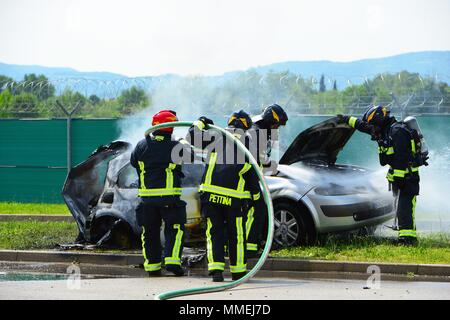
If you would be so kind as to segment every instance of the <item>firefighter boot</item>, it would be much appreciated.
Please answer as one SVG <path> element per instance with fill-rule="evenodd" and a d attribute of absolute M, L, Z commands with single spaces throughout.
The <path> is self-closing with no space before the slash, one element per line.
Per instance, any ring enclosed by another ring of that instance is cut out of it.
<path fill-rule="evenodd" d="M 215 270 L 210 273 L 210 274 L 212 278 L 212 281 L 215 282 L 223 282 L 224 280 L 223 274 L 222 271 L 218 270 Z"/>
<path fill-rule="evenodd" d="M 176 277 L 183 276 L 184 274 L 184 270 L 181 266 L 175 265 L 166 265 L 166 270 L 173 273 Z"/>
<path fill-rule="evenodd" d="M 154 271 L 148 271 L 148 276 L 151 277 L 160 277 L 162 275 L 161 270 L 156 270 Z"/>
<path fill-rule="evenodd" d="M 232 273 L 232 280 L 235 281 L 240 279 L 247 274 L 245 273 L 247 272 L 240 272 L 236 273 Z"/>

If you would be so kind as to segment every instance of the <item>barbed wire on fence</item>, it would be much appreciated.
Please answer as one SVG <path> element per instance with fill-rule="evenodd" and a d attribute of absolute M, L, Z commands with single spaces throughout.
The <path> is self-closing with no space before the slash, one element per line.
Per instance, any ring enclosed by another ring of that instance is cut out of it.
<path fill-rule="evenodd" d="M 183 77 L 173 76 L 106 79 L 74 78 L 61 78 L 31 81 L 0 80 L 0 117 L 40 117 L 65 118 L 65 113 L 60 106 L 64 106 L 69 112 L 77 106 L 79 110 L 77 117 L 119 117 L 131 114 L 150 107 L 158 108 L 170 106 L 199 112 L 228 113 L 237 108 L 247 109 L 251 112 L 259 112 L 264 106 L 275 103 L 285 106 L 292 114 L 331 114 L 339 112 L 360 114 L 371 104 L 380 104 L 388 106 L 395 112 L 438 113 L 450 113 L 450 90 L 446 81 L 450 76 L 441 74 L 435 74 L 427 77 L 415 73 L 401 72 L 394 75 L 385 73 L 372 75 L 345 77 L 337 75 L 305 78 L 301 75 L 286 72 L 264 74 L 244 73 L 224 81 L 219 77 Z"/>

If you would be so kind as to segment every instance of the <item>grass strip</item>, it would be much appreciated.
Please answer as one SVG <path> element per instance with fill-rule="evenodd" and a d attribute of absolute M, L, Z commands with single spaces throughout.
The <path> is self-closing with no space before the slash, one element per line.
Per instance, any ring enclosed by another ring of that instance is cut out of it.
<path fill-rule="evenodd" d="M 29 203 L 7 202 L 0 202 L 0 214 L 29 214 L 52 215 L 59 215 L 57 214 L 66 215 L 70 215 L 69 210 L 65 204 L 58 204 L 36 203 Z"/>
<path fill-rule="evenodd" d="M 299 259 L 365 262 L 396 263 L 427 264 L 450 264 L 450 235 L 442 233 L 419 235 L 419 244 L 415 247 L 396 245 L 392 239 L 372 236 L 348 238 L 343 239 L 330 236 L 323 245 L 317 246 L 304 246 L 287 248 L 270 252 L 272 257 L 283 257 Z"/>
<path fill-rule="evenodd" d="M 54 248 L 57 244 L 68 243 L 73 243 L 78 234 L 78 229 L 76 223 L 70 222 L 51 222 L 29 221 L 8 221 L 4 222 L 0 222 L 0 249 L 28 250 L 39 249 L 49 249 Z"/>
<path fill-rule="evenodd" d="M 270 257 L 279 257 L 312 260 L 348 261 L 390 263 L 435 264 L 450 264 L 450 235 L 445 233 L 437 233 L 433 234 L 419 234 L 419 246 L 413 247 L 399 246 L 393 243 L 392 239 L 375 236 L 345 238 L 330 236 L 321 245 L 292 247 L 279 250 L 275 250 L 270 253 Z M 52 249 L 58 244 L 73 243 L 78 233 L 77 225 L 72 222 L 13 221 L 0 222 L 0 249 L 28 250 L 39 249 Z"/>

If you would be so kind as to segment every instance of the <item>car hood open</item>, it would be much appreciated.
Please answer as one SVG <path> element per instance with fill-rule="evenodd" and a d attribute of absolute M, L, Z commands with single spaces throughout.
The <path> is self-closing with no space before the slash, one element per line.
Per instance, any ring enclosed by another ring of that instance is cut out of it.
<path fill-rule="evenodd" d="M 110 161 L 129 149 L 132 144 L 122 141 L 114 141 L 107 145 L 103 145 L 99 147 L 84 161 L 71 169 L 66 178 L 62 191 L 62 195 L 69 209 L 77 223 L 81 232 L 85 229 L 92 208 L 96 205 L 103 190 L 109 161 Z"/>
<path fill-rule="evenodd" d="M 288 165 L 303 161 L 316 161 L 325 162 L 328 164 L 335 164 L 338 154 L 349 140 L 355 130 L 348 125 L 343 123 L 338 123 L 338 117 L 334 117 L 315 125 L 301 132 L 293 141 L 281 158 L 279 163 Z"/>

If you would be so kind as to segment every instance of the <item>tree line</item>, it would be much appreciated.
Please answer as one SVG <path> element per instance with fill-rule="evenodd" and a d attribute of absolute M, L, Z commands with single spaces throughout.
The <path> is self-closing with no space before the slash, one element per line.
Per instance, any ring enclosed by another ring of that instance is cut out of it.
<path fill-rule="evenodd" d="M 323 74 L 318 82 L 287 72 L 270 72 L 263 74 L 250 70 L 220 82 L 213 81 L 208 77 L 182 77 L 147 87 L 132 85 L 122 90 L 115 96 L 101 97 L 95 94 L 86 95 L 73 88 L 58 88 L 44 75 L 27 74 L 21 81 L 15 81 L 8 77 L 0 75 L 0 118 L 32 117 L 51 118 L 66 117 L 57 102 L 70 110 L 76 106 L 80 107 L 75 117 L 100 118 L 122 117 L 150 107 L 155 109 L 163 107 L 186 107 L 191 110 L 221 114 L 227 114 L 238 108 L 243 108 L 251 112 L 259 112 L 264 105 L 278 103 L 292 113 L 331 114 L 341 113 L 371 104 L 387 104 L 415 106 L 418 112 L 450 112 L 450 88 L 447 83 L 438 81 L 432 77 L 422 77 L 418 74 L 405 71 L 394 74 L 381 74 L 365 80 L 360 84 L 340 84 L 335 80 L 327 84 Z"/>
<path fill-rule="evenodd" d="M 79 92 L 68 87 L 63 89 L 59 94 L 56 94 L 57 90 L 48 78 L 43 75 L 27 74 L 22 81 L 17 82 L 8 77 L 0 75 L 0 118 L 17 117 L 33 117 L 52 118 L 65 117 L 63 110 L 58 106 L 57 101 L 69 111 L 79 105 L 79 111 L 75 116 L 82 117 L 102 118 L 119 117 L 136 112 L 145 108 L 151 104 L 151 98 L 144 90 L 135 86 L 122 90 L 119 96 L 112 98 L 101 98 L 97 95 L 93 94 L 86 96 Z"/>

